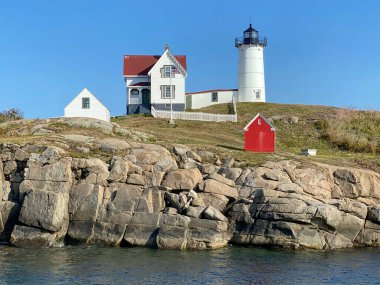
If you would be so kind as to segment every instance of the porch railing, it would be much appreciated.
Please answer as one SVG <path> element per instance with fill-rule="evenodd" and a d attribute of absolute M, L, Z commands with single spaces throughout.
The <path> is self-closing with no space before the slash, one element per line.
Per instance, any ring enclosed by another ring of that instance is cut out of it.
<path fill-rule="evenodd" d="M 237 114 L 214 114 L 198 112 L 185 112 L 173 111 L 173 119 L 188 120 L 204 121 L 225 122 L 229 121 L 233 122 L 237 122 Z M 153 117 L 158 118 L 163 118 L 170 119 L 171 117 L 171 112 L 169 111 L 156 110 L 152 105 L 151 108 L 151 113 Z"/>
<path fill-rule="evenodd" d="M 142 104 L 142 101 L 140 97 L 135 98 L 131 97 L 129 99 L 129 104 Z"/>

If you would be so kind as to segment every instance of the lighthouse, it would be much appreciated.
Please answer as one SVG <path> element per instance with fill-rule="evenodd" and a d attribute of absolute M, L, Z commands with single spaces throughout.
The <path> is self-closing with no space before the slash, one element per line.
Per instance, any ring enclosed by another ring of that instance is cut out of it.
<path fill-rule="evenodd" d="M 267 39 L 264 37 L 259 37 L 259 32 L 253 28 L 250 23 L 248 30 L 247 28 L 243 33 L 243 37 L 235 39 L 235 45 L 238 49 L 239 54 L 238 65 L 238 91 L 237 102 L 266 102 L 265 91 L 264 59 L 264 49 L 267 45 Z"/>

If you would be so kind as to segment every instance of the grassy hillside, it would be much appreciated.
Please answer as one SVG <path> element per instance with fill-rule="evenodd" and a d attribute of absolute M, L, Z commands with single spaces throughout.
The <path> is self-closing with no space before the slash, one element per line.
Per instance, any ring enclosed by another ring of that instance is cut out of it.
<path fill-rule="evenodd" d="M 114 121 L 125 127 L 151 133 L 157 137 L 157 143 L 167 146 L 177 143 L 188 145 L 198 149 L 207 149 L 218 153 L 222 156 L 232 156 L 246 164 L 256 164 L 275 157 L 305 160 L 299 156 L 301 148 L 318 148 L 318 156 L 310 159 L 328 163 L 366 167 L 374 169 L 380 169 L 379 147 L 380 132 L 379 113 L 373 112 L 364 112 L 346 111 L 332 107 L 318 106 L 296 105 L 261 103 L 239 103 L 237 107 L 238 115 L 238 123 L 226 123 L 185 121 L 177 120 L 175 126 L 169 125 L 165 119 L 156 119 L 145 116 L 132 116 L 116 118 Z M 259 112 L 268 118 L 273 116 L 298 117 L 299 121 L 297 124 L 290 124 L 281 120 L 275 120 L 277 153 L 273 154 L 255 154 L 244 151 L 244 138 L 243 127 Z M 219 113 L 229 113 L 231 109 L 227 104 L 220 104 L 201 109 L 202 112 Z M 343 120 L 342 115 L 349 112 L 352 119 Z M 363 143 L 358 148 L 359 142 L 367 142 L 367 144 Z M 346 143 L 349 136 L 351 138 L 350 143 Z"/>

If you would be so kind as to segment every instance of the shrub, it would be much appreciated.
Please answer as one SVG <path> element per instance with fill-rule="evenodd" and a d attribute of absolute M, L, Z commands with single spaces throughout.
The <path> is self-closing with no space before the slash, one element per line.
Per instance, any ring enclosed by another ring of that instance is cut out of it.
<path fill-rule="evenodd" d="M 0 122 L 17 120 L 21 119 L 25 116 L 23 116 L 23 112 L 19 109 L 15 108 L 10 108 L 12 109 L 5 110 L 1 112 L 0 113 Z"/>

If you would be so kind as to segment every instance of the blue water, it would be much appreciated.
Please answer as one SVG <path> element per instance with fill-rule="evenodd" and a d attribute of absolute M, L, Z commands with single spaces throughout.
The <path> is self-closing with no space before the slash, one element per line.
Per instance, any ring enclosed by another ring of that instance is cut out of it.
<path fill-rule="evenodd" d="M 139 248 L 118 248 L 70 247 L 38 250 L 24 249 L 0 246 L 0 284 L 380 284 L 380 249 L 373 249 L 369 248 L 334 251 L 287 251 L 256 248 L 230 247 L 221 250 L 203 251 L 168 251 Z"/>

